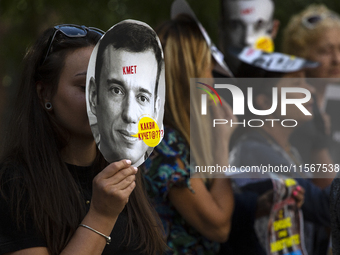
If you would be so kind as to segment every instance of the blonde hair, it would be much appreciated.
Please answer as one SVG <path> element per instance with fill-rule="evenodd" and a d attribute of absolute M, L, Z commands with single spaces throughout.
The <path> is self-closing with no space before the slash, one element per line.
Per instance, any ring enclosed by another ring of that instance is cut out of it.
<path fill-rule="evenodd" d="M 289 54 L 298 56 L 308 58 L 308 53 L 310 45 L 313 45 L 313 43 L 321 38 L 325 30 L 332 28 L 340 28 L 340 20 L 339 16 L 334 12 L 330 10 L 325 6 L 320 4 L 311 4 L 304 10 L 298 14 L 293 16 L 290 20 L 288 24 L 283 33 L 283 41 L 282 48 L 283 52 Z M 304 24 L 308 18 L 314 16 L 319 16 L 323 18 L 319 21 L 309 28 Z"/>
<path fill-rule="evenodd" d="M 191 134 L 196 136 L 195 145 L 190 143 L 190 78 L 201 78 L 206 69 L 211 66 L 212 62 L 211 52 L 206 42 L 195 21 L 188 15 L 181 14 L 173 20 L 168 21 L 163 24 L 156 30 L 163 46 L 165 65 L 166 93 L 166 100 L 164 118 L 164 123 L 174 128 L 180 132 L 188 144 L 191 148 L 191 152 L 197 166 L 202 162 L 211 162 L 212 156 L 206 152 L 211 152 L 211 143 L 207 135 L 209 131 L 208 122 L 200 123 L 199 134 Z M 191 105 L 191 113 L 195 115 L 193 118 L 200 116 L 200 107 L 198 103 Z"/>

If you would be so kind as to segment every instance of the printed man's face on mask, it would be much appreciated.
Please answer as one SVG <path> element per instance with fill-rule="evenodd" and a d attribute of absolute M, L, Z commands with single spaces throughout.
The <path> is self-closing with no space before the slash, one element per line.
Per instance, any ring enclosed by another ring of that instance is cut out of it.
<path fill-rule="evenodd" d="M 271 39 L 271 32 L 273 25 L 273 21 L 274 3 L 270 0 L 255 0 L 233 1 L 225 0 L 223 8 L 225 20 L 224 28 L 225 27 L 224 34 L 227 41 L 223 43 L 235 47 L 242 48 L 246 46 L 255 46 L 261 38 L 267 38 Z M 224 45 L 225 49 L 226 45 Z"/>

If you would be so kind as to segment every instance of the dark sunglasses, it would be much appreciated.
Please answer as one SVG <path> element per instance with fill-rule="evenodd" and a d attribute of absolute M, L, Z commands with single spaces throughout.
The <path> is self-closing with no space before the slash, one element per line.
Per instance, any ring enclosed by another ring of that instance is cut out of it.
<path fill-rule="evenodd" d="M 55 31 L 52 36 L 42 64 L 45 62 L 49 54 L 54 40 L 57 33 L 60 32 L 66 36 L 70 38 L 76 38 L 85 37 L 89 31 L 95 32 L 101 36 L 105 33 L 105 32 L 97 28 L 91 27 L 87 27 L 83 25 L 82 26 L 71 24 L 61 24 L 63 25 L 58 25 L 54 27 Z"/>
<path fill-rule="evenodd" d="M 336 14 L 332 13 L 327 13 L 329 14 L 318 14 L 307 16 L 302 19 L 302 23 L 306 28 L 310 29 L 314 29 L 319 22 L 327 18 L 335 19 L 339 19 L 339 18 Z"/>

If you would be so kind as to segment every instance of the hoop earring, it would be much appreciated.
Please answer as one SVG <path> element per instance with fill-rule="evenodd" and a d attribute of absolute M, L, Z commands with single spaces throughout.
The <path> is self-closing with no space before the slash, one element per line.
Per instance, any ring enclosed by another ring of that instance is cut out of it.
<path fill-rule="evenodd" d="M 52 105 L 51 102 L 47 102 L 45 103 L 45 107 L 47 110 L 51 110 L 52 109 Z"/>

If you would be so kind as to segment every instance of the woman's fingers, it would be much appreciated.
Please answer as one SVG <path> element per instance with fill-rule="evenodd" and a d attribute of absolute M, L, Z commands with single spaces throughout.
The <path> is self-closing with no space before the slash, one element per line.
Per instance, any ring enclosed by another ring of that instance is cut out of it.
<path fill-rule="evenodd" d="M 122 194 L 125 198 L 126 196 L 126 202 L 127 204 L 130 195 L 136 186 L 136 182 L 134 181 L 130 183 L 126 188 L 122 190 Z"/>
<path fill-rule="evenodd" d="M 104 178 L 109 178 L 117 173 L 121 170 L 127 168 L 131 166 L 131 161 L 129 160 L 119 160 L 121 161 L 114 162 L 109 165 L 99 173 L 100 177 L 106 179 Z"/>
<path fill-rule="evenodd" d="M 132 176 L 134 177 L 138 170 L 136 167 L 133 167 L 131 166 L 127 168 L 121 170 L 113 176 L 112 176 L 106 179 L 109 181 L 109 184 L 114 185 L 119 183 L 123 181 Z"/>
<path fill-rule="evenodd" d="M 297 186 L 295 190 L 294 190 L 292 194 L 294 199 L 295 199 L 297 204 L 299 208 L 303 205 L 304 201 L 304 197 L 305 191 L 301 186 Z"/>
<path fill-rule="evenodd" d="M 123 178 L 120 182 L 116 182 L 116 180 L 108 180 L 108 185 L 111 185 L 116 190 L 124 190 L 130 186 L 132 182 L 134 182 L 136 178 L 134 174 L 132 175 L 130 175 L 125 178 Z M 113 182 L 111 184 L 111 181 L 115 181 Z"/>
<path fill-rule="evenodd" d="M 131 166 L 131 161 L 129 160 L 120 160 L 122 161 L 114 162 L 109 165 L 99 173 L 96 177 L 96 178 L 103 179 L 109 179 L 113 177 L 116 179 L 116 183 L 120 182 L 123 179 L 130 175 L 135 174 L 136 174 L 138 168 Z"/>
<path fill-rule="evenodd" d="M 122 161 L 115 162 L 109 165 L 96 176 L 93 181 L 93 193 L 91 207 L 97 212 L 102 215 L 106 217 L 115 217 L 123 210 L 125 206 L 128 201 L 130 195 L 136 185 L 135 181 L 136 177 L 135 176 L 138 170 L 136 167 L 131 166 L 131 161 L 127 160 L 120 160 Z"/>

